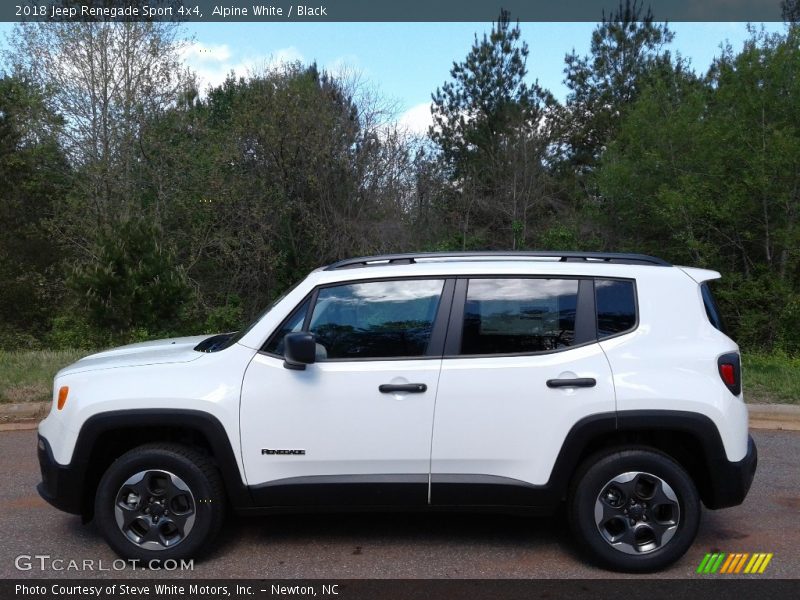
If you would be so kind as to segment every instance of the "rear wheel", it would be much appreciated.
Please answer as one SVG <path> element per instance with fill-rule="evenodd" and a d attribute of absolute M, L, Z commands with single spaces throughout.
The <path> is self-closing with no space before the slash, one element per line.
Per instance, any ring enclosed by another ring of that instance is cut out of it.
<path fill-rule="evenodd" d="M 224 495 L 219 473 L 207 457 L 191 448 L 176 444 L 152 444 L 133 449 L 116 460 L 108 469 L 100 481 L 95 500 L 95 514 L 99 528 L 108 543 L 122 557 L 145 561 L 189 558 L 196 557 L 209 547 L 210 543 L 220 530 L 224 514 Z"/>
<path fill-rule="evenodd" d="M 697 491 L 691 479 L 681 466 L 668 456 L 655 450 L 643 448 L 619 451 L 594 456 L 582 465 L 573 483 L 569 499 L 570 520 L 573 531 L 586 550 L 603 566 L 617 570 L 636 572 L 652 571 L 664 568 L 682 556 L 692 544 L 698 530 L 701 507 Z"/>

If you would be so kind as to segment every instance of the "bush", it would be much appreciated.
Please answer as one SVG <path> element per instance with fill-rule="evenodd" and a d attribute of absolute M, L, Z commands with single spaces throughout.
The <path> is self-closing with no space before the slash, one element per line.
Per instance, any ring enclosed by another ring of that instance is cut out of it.
<path fill-rule="evenodd" d="M 90 349 L 111 346 L 111 337 L 109 333 L 100 331 L 92 327 L 83 316 L 77 313 L 56 316 L 52 321 L 52 328 L 46 339 L 47 346 L 53 349 Z"/>
<path fill-rule="evenodd" d="M 773 273 L 762 270 L 747 277 L 734 273 L 726 273 L 720 282 L 714 285 L 714 292 L 719 301 L 722 314 L 730 336 L 743 348 L 763 352 L 777 351 L 792 354 L 800 351 L 800 326 L 797 321 L 800 316 L 800 296 L 793 291 L 790 284 Z"/>
<path fill-rule="evenodd" d="M 240 298 L 234 295 L 228 299 L 224 305 L 211 308 L 204 322 L 204 331 L 211 333 L 217 333 L 233 331 L 241 328 L 244 320 L 243 310 Z"/>
<path fill-rule="evenodd" d="M 42 345 L 41 340 L 36 336 L 28 332 L 23 331 L 10 327 L 0 329 L 0 350 L 35 350 L 40 349 Z"/>
<path fill-rule="evenodd" d="M 774 352 L 769 354 L 744 352 L 742 356 L 742 375 L 745 401 L 759 403 L 779 403 L 800 404 L 800 379 L 796 376 L 800 368 L 800 357 L 793 357 L 781 352 Z"/>
<path fill-rule="evenodd" d="M 112 231 L 99 235 L 94 253 L 96 258 L 77 267 L 68 282 L 85 311 L 87 321 L 90 327 L 99 331 L 110 331 L 115 337 L 137 329 L 151 332 L 172 330 L 180 327 L 180 315 L 184 304 L 191 298 L 191 291 L 182 268 L 176 264 L 174 253 L 160 240 L 161 234 L 156 228 L 142 219 L 124 223 Z"/>

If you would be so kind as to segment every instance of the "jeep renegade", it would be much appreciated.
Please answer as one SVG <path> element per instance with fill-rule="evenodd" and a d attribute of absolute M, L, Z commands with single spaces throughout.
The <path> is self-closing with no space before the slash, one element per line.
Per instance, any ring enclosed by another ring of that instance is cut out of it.
<path fill-rule="evenodd" d="M 721 275 L 710 270 L 673 266 L 658 258 L 628 253 L 509 253 L 402 254 L 350 259 L 317 269 L 241 332 L 134 344 L 90 355 L 61 370 L 55 377 L 52 410 L 39 427 L 38 450 L 42 476 L 39 493 L 57 508 L 95 520 L 110 546 L 121 556 L 143 560 L 189 558 L 208 550 L 229 508 L 241 513 L 316 510 L 462 510 L 549 514 L 563 505 L 580 546 L 595 562 L 620 571 L 651 571 L 670 565 L 688 550 L 698 530 L 702 504 L 713 510 L 741 504 L 753 480 L 757 459 L 742 395 L 739 347 L 724 332 L 708 283 Z"/>

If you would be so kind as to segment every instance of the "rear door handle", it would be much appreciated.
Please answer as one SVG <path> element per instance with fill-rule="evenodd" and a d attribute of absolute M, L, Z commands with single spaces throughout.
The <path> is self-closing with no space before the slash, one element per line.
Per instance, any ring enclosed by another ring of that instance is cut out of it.
<path fill-rule="evenodd" d="M 379 391 L 382 393 L 406 392 L 413 393 L 424 393 L 427 389 L 427 385 L 423 383 L 411 383 L 409 384 L 383 384 L 379 385 Z"/>
<path fill-rule="evenodd" d="M 594 387 L 597 381 L 593 378 L 572 378 L 570 379 L 551 379 L 546 381 L 546 385 L 550 388 L 571 387 Z"/>

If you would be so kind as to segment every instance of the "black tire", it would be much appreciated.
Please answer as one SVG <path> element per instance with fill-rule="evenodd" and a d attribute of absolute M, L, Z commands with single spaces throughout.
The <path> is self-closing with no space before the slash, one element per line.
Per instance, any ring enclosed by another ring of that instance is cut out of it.
<path fill-rule="evenodd" d="M 113 550 L 123 558 L 145 562 L 187 559 L 196 558 L 211 549 L 212 542 L 221 529 L 224 516 L 224 490 L 218 470 L 205 455 L 187 446 L 169 443 L 146 444 L 131 450 L 114 461 L 101 478 L 95 498 L 95 518 L 100 531 Z M 118 524 L 117 515 L 124 521 L 129 517 L 135 521 L 130 526 Z M 128 482 L 143 473 L 141 480 L 128 487 Z M 144 531 L 140 544 L 133 540 Z M 151 535 L 158 540 L 150 540 L 150 527 L 155 527 Z M 130 498 L 133 493 L 130 504 L 120 499 Z M 134 507 L 129 512 L 122 507 Z"/>
<path fill-rule="evenodd" d="M 568 503 L 570 525 L 583 550 L 601 566 L 615 570 L 629 572 L 648 572 L 663 569 L 677 560 L 687 551 L 695 539 L 699 525 L 701 508 L 699 497 L 693 482 L 684 469 L 670 457 L 654 449 L 641 447 L 596 454 L 582 464 L 572 482 Z"/>

